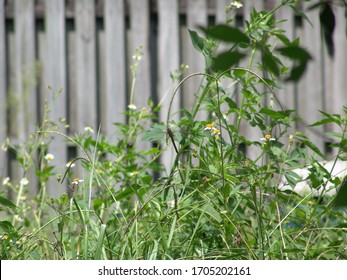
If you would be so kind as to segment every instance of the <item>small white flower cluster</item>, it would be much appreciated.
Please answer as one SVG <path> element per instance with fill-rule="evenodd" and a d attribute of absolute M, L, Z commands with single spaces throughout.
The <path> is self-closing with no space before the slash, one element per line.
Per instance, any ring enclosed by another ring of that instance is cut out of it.
<path fill-rule="evenodd" d="M 93 128 L 90 126 L 86 126 L 84 129 L 84 131 L 89 133 L 93 134 L 94 132 Z"/>
<path fill-rule="evenodd" d="M 49 163 L 54 159 L 54 155 L 49 153 L 47 154 L 46 154 L 44 158 L 45 158 L 45 160 Z"/>
<path fill-rule="evenodd" d="M 205 131 L 208 130 L 210 131 L 212 136 L 215 136 L 220 135 L 220 131 L 216 128 L 215 128 L 213 123 L 209 123 L 209 125 L 208 123 L 204 129 Z"/>
<path fill-rule="evenodd" d="M 266 141 L 264 142 L 271 141 L 275 141 L 276 139 L 277 138 L 273 138 L 270 134 L 265 134 L 263 138 L 260 138 L 261 141 Z"/>
<path fill-rule="evenodd" d="M 128 108 L 132 110 L 136 110 L 137 108 L 135 104 L 132 103 L 128 105 Z"/>
<path fill-rule="evenodd" d="M 240 1 L 234 1 L 229 5 L 232 6 L 233 6 L 237 8 L 238 9 L 244 6 L 243 5 Z"/>

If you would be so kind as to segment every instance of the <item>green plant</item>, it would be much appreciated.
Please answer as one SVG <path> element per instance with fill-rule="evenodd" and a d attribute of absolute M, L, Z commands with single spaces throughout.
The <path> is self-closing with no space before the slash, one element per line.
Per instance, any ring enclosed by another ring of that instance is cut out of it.
<path fill-rule="evenodd" d="M 12 221 L 1 221 L 2 236 L 1 251 L 2 259 L 342 259 L 346 258 L 346 211 L 322 196 L 315 198 L 309 193 L 301 196 L 291 190 L 281 191 L 277 188 L 282 178 L 286 178 L 291 188 L 303 180 L 292 169 L 311 165 L 310 183 L 314 190 L 329 182 L 344 189 L 347 181 L 331 177 L 331 170 L 327 170 L 317 160 L 325 155 L 303 134 L 298 132 L 291 135 L 287 132 L 296 118 L 294 110 L 286 109 L 278 100 L 276 94 L 279 85 L 288 81 L 295 82 L 300 78 L 310 60 L 310 54 L 300 47 L 299 40 L 290 41 L 278 26 L 275 11 L 288 5 L 305 17 L 296 5 L 298 1 L 286 0 L 269 12 L 253 10 L 244 30 L 232 27 L 229 23 L 201 29 L 205 36 L 189 30 L 193 46 L 205 57 L 206 71 L 188 75 L 179 82 L 171 97 L 171 103 L 182 85 L 189 79 L 202 78 L 194 107 L 181 109 L 179 121 L 172 121 L 170 107 L 166 123 L 154 123 L 150 129 L 144 129 L 146 121 L 156 121 L 156 114 L 161 108 L 149 100 L 148 108 L 137 108 L 133 101 L 134 90 L 141 49 L 134 55 L 135 62 L 131 67 L 133 77 L 126 124 L 116 123 L 118 141 L 110 143 L 104 136 L 89 129 L 72 137 L 61 133 L 47 120 L 27 144 L 20 147 L 11 146 L 24 170 L 24 178 L 29 166 L 34 166 L 40 183 L 40 192 L 34 200 L 34 204 L 21 200 L 25 184 L 14 184 L 6 179 L 4 184 L 17 195 L 16 203 L 11 202 L 7 192 L 1 193 L 0 201 Z M 48 165 L 47 136 L 53 133 L 65 138 L 80 150 L 82 156 L 69 163 L 65 174 L 58 174 L 57 180 L 68 185 L 68 192 L 58 198 L 48 198 L 44 192 L 47 179 L 54 176 L 54 166 Z M 323 113 L 323 118 L 312 127 L 334 122 L 342 132 L 328 134 L 338 140 L 332 146 L 338 149 L 336 159 L 346 160 L 346 116 Z M 165 142 L 174 145 L 176 157 L 167 175 L 158 160 L 165 151 Z M 256 128 L 263 136 L 259 139 L 250 139 L 242 133 L 241 126 Z M 80 161 L 86 174 L 82 180 L 76 177 L 73 165 Z M 138 150 L 139 141 L 152 141 L 152 146 L 147 150 Z M 208 120 L 197 119 L 197 113 L 202 110 L 208 112 Z M 171 76 L 177 80 L 187 67 L 183 66 Z M 220 41 L 229 47 L 227 51 L 218 51 Z M 235 14 L 236 3 L 226 10 Z M 238 103 L 234 97 L 238 91 L 241 97 Z M 290 68 L 284 61 L 289 59 L 293 62 Z M 343 205 L 343 192 L 337 205 Z M 253 150 L 252 156 L 243 150 Z M 37 162 L 33 160 L 38 152 Z M 33 223 L 28 217 L 34 217 Z"/>

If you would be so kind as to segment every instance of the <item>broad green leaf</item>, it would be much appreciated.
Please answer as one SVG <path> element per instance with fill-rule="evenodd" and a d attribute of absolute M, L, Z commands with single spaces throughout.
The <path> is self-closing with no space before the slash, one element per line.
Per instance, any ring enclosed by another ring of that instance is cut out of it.
<path fill-rule="evenodd" d="M 275 75 L 278 76 L 280 73 L 277 61 L 276 60 L 269 50 L 267 48 L 262 51 L 262 59 L 263 65 L 267 70 L 271 72 Z"/>
<path fill-rule="evenodd" d="M 214 66 L 215 70 L 223 71 L 227 70 L 231 68 L 231 66 L 238 64 L 241 59 L 245 57 L 245 54 L 238 52 L 234 51 L 232 52 L 226 52 L 218 55 L 216 59 L 215 58 L 215 62 Z"/>
<path fill-rule="evenodd" d="M 346 207 L 347 205 L 347 178 L 345 178 L 342 183 L 340 188 L 338 192 L 334 202 L 335 202 L 335 206 L 342 207 Z"/>
<path fill-rule="evenodd" d="M 227 42 L 240 43 L 242 43 L 249 44 L 250 40 L 248 36 L 240 30 L 237 28 L 222 24 L 205 29 L 203 29 L 206 34 L 207 35 L 219 40 Z"/>
<path fill-rule="evenodd" d="M 9 221 L 0 221 L 0 228 L 7 233 L 11 233 L 15 232 L 16 229 L 14 227 Z"/>
<path fill-rule="evenodd" d="M 204 48 L 204 43 L 203 38 L 198 35 L 197 32 L 193 31 L 188 29 L 189 33 L 193 46 L 197 51 L 202 52 L 203 52 Z"/>
<path fill-rule="evenodd" d="M 299 140 L 305 145 L 308 147 L 317 154 L 324 159 L 325 157 L 319 149 L 303 134 L 299 132 L 298 131 L 295 135 L 295 138 Z"/>
<path fill-rule="evenodd" d="M 9 200 L 5 198 L 2 196 L 0 196 L 0 204 L 2 204 L 2 205 L 13 209 L 17 208 L 17 206 Z"/>
<path fill-rule="evenodd" d="M 219 223 L 223 220 L 222 219 L 220 213 L 215 209 L 211 203 L 208 203 L 204 205 L 201 210 L 202 211 L 209 215 Z"/>
<path fill-rule="evenodd" d="M 285 111 L 275 111 L 271 109 L 264 107 L 262 109 L 261 107 L 260 113 L 264 114 L 274 119 L 280 119 L 288 117 L 292 111 L 291 110 Z"/>
<path fill-rule="evenodd" d="M 237 109 L 238 105 L 237 107 L 236 101 L 235 103 L 231 98 L 227 97 L 226 96 L 225 100 L 228 104 L 230 109 Z"/>
<path fill-rule="evenodd" d="M 307 62 L 307 61 L 312 59 L 311 55 L 304 49 L 300 47 L 296 46 L 288 46 L 290 47 L 285 47 L 277 48 L 277 51 L 282 55 L 291 59 L 303 62 Z"/>
<path fill-rule="evenodd" d="M 142 140 L 145 141 L 164 141 L 166 138 L 166 126 L 163 124 L 154 124 L 151 128 L 143 133 Z"/>
<path fill-rule="evenodd" d="M 332 10 L 331 5 L 329 2 L 325 2 L 322 9 L 320 13 L 320 21 L 322 33 L 324 40 L 326 44 L 328 53 L 330 57 L 334 57 L 334 42 L 333 35 L 335 28 L 335 16 Z"/>

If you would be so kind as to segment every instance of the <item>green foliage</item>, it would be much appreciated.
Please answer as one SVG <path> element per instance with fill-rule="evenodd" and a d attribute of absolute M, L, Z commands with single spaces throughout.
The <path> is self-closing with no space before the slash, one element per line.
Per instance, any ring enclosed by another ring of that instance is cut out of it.
<path fill-rule="evenodd" d="M 294 110 L 286 110 L 278 101 L 276 93 L 283 80 L 297 81 L 302 75 L 311 58 L 308 52 L 299 46 L 299 38 L 291 42 L 279 28 L 273 13 L 284 6 L 289 6 L 305 16 L 296 6 L 297 2 L 286 0 L 270 12 L 252 10 L 244 30 L 226 24 L 202 29 L 205 37 L 190 29 L 189 33 L 193 46 L 204 57 L 206 64 L 205 72 L 194 73 L 185 77 L 178 85 L 172 95 L 171 102 L 187 79 L 200 76 L 202 81 L 193 110 L 181 109 L 181 117 L 175 122 L 171 120 L 171 107 L 166 123 L 157 123 L 156 114 L 160 108 L 149 103 L 149 108 L 137 109 L 133 103 L 134 83 L 131 88 L 129 109 L 126 113 L 127 123 L 115 123 L 117 140 L 111 142 L 98 132 L 86 131 L 73 137 L 57 132 L 59 126 L 45 119 L 38 132 L 26 143 L 8 146 L 16 155 L 24 174 L 20 183 L 7 179 L 3 181 L 6 188 L 0 193 L 0 203 L 6 218 L 0 221 L 1 235 L 1 259 L 346 259 L 346 246 L 346 180 L 334 176 L 316 158 L 325 156 L 306 135 L 299 132 L 290 135 L 288 131 L 295 119 Z M 63 137 L 80 151 L 81 156 L 68 164 L 65 174 L 55 174 L 55 167 L 48 162 L 47 151 L 52 133 Z M 347 108 L 344 115 L 322 113 L 322 119 L 311 126 L 318 126 L 333 123 L 340 127 L 340 131 L 328 135 L 336 140 L 331 146 L 337 149 L 336 160 L 346 160 L 346 149 Z M 30 168 L 34 169 L 40 188 L 39 193 L 32 199 L 24 198 L 28 193 L 25 175 Z M 68 184 L 67 192 L 59 197 L 47 197 L 46 186 L 55 176 L 61 184 Z M 324 196 L 312 197 L 314 191 L 325 187 L 328 183 L 340 189 L 335 200 Z M 160 162 L 161 156 L 166 152 L 166 142 L 175 146 L 175 154 L 170 167 L 166 169 Z M 264 136 L 260 139 L 249 139 L 242 132 L 241 126 L 257 129 Z M 304 180 L 311 186 L 311 193 L 296 193 L 293 188 Z M 130 66 L 135 83 L 141 52 L 138 48 L 135 65 Z M 83 180 L 76 178 L 79 173 L 74 168 L 74 164 L 80 164 L 87 175 Z M 294 169 L 307 166 L 309 174 L 303 179 Z M 198 111 L 206 111 L 209 118 L 202 120 L 197 117 Z M 289 188 L 282 192 L 278 187 L 285 178 Z M 146 149 L 139 149 L 140 140 L 151 144 Z M 170 77 L 177 78 L 181 76 L 183 67 Z M 235 99 L 236 89 L 240 90 L 240 100 Z M 224 46 L 224 51 L 218 51 L 220 41 Z M 288 66 L 283 62 L 289 59 L 293 65 Z M 150 120 L 152 127 L 145 126 Z M 253 153 L 244 152 L 245 147 Z"/>

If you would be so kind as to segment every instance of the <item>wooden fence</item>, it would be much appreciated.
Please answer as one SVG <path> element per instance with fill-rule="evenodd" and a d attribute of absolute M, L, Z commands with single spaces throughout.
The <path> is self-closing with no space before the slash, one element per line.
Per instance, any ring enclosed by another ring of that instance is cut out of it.
<path fill-rule="evenodd" d="M 48 88 L 48 84 L 56 91 L 62 88 L 62 92 L 51 105 L 50 119 L 58 123 L 61 118 L 67 118 L 69 129 L 62 128 L 61 132 L 71 134 L 82 132 L 87 125 L 97 129 L 101 123 L 102 133 L 111 138 L 114 132 L 113 122 L 125 122 L 123 113 L 129 102 L 129 82 L 131 78 L 128 67 L 137 48 L 142 45 L 144 54 L 139 66 L 134 97 L 134 102 L 138 108 L 145 107 L 150 96 L 157 102 L 173 91 L 169 73 L 179 68 L 181 63 L 189 65 L 190 73 L 204 70 L 204 59 L 191 46 L 187 28 L 198 30 L 197 26 L 226 22 L 225 7 L 231 2 L 224 0 L 158 0 L 154 1 L 137 0 L 0 0 L 0 144 L 7 138 L 15 145 L 27 140 L 42 118 L 43 107 L 47 98 L 51 102 L 53 97 Z M 295 85 L 286 85 L 285 89 L 279 91 L 279 98 L 287 108 L 295 108 L 308 124 L 321 118 L 318 109 L 341 114 L 343 105 L 347 105 L 347 46 L 344 9 L 334 7 L 337 22 L 334 37 L 336 47 L 334 60 L 328 57 L 321 39 L 318 10 L 307 13 L 314 27 L 288 9 L 281 9 L 276 15 L 287 20 L 281 24 L 290 38 L 301 37 L 301 45 L 305 45 L 314 58 L 308 68 L 304 79 Z M 49 152 L 55 155 L 54 163 L 57 167 L 57 172 L 63 172 L 67 161 L 74 155 L 73 147 L 58 136 L 52 136 Z M 16 166 L 16 162 L 8 151 L 0 151 L 0 176 L 19 180 L 23 176 Z M 174 100 L 173 111 L 183 106 L 189 109 L 200 81 L 192 79 L 184 85 L 183 92 Z M 270 1 L 246 0 L 239 12 L 239 20 L 247 19 L 252 5 L 258 10 L 267 8 L 281 2 L 277 0 Z M 312 141 L 320 147 L 324 147 L 323 128 L 307 131 Z M 260 131 L 243 126 L 242 133 L 254 141 L 260 137 Z M 51 181 L 49 189 L 49 194 L 58 195 L 63 191 L 57 182 Z M 166 97 L 160 116 L 160 121 L 165 121 L 168 104 Z M 171 159 L 169 151 L 162 160 L 167 166 Z M 295 129 L 305 130 L 305 126 L 299 126 Z M 324 127 L 329 131 L 334 127 Z M 35 182 L 34 176 L 28 180 Z"/>

